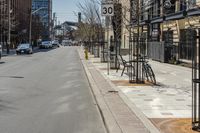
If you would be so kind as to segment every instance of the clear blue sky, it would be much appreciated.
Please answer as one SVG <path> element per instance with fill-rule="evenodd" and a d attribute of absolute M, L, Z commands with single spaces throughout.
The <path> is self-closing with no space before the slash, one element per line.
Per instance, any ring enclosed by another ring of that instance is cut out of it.
<path fill-rule="evenodd" d="M 77 6 L 78 3 L 84 2 L 84 0 L 52 0 L 53 4 L 53 12 L 56 12 L 56 16 L 58 17 L 58 21 L 62 22 L 61 23 L 65 21 L 77 21 L 78 19 L 74 12 L 78 13 L 79 10 Z"/>

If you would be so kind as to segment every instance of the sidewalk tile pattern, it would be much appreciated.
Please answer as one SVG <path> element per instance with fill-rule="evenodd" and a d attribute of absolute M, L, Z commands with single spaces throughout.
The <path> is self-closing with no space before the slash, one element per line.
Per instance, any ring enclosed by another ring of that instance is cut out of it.
<path fill-rule="evenodd" d="M 117 74 L 115 70 L 110 70 L 110 74 L 107 75 L 107 63 L 98 63 L 100 58 L 90 58 L 90 59 L 98 70 L 100 71 L 105 78 L 110 80 L 129 98 L 132 102 L 134 104 L 149 118 L 191 118 L 191 84 L 190 77 L 191 73 L 189 68 L 180 67 L 180 66 L 165 65 L 161 63 L 153 61 L 150 62 L 155 73 L 157 77 L 158 82 L 158 86 L 145 85 L 137 86 L 130 86 L 122 82 L 128 82 L 128 77 L 125 73 L 122 77 L 120 76 L 121 70 Z M 184 72 L 186 74 L 179 74 Z M 182 77 L 183 81 L 180 80 Z"/>
<path fill-rule="evenodd" d="M 197 133 L 191 129 L 191 115 L 192 117 L 191 110 L 192 91 L 191 82 L 191 68 L 189 68 L 173 65 L 158 62 L 149 60 L 149 63 L 154 71 L 158 84 L 157 86 L 147 85 L 129 85 L 128 80 L 128 75 L 126 71 L 122 78 L 121 75 L 121 69 L 117 74 L 115 70 L 109 70 L 109 76 L 107 69 L 107 63 L 100 63 L 100 58 L 93 58 L 91 55 L 90 59 L 93 63 L 96 68 L 102 74 L 106 80 L 110 80 L 118 89 L 122 91 L 133 104 L 163 133 Z"/>

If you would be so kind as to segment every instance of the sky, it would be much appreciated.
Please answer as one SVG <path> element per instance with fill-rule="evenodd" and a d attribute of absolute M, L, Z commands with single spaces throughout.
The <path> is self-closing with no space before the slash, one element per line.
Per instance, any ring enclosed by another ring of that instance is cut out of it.
<path fill-rule="evenodd" d="M 79 10 L 77 5 L 80 1 L 80 3 L 86 1 L 84 0 L 52 0 L 53 4 L 53 12 L 56 12 L 57 20 L 58 23 L 60 20 L 60 24 L 61 23 L 65 21 L 70 21 L 77 22 L 78 18 L 77 15 Z M 73 12 L 76 12 L 76 15 L 75 13 Z"/>

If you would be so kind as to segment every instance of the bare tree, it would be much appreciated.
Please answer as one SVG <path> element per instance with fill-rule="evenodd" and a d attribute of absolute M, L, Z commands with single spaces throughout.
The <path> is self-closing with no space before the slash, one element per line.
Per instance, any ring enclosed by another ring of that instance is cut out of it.
<path fill-rule="evenodd" d="M 104 32 L 101 15 L 100 14 L 100 0 L 86 0 L 82 3 L 78 3 L 78 5 L 77 5 L 82 15 L 82 20 L 79 24 L 78 26 L 78 30 L 76 31 L 76 35 L 82 40 L 88 42 L 88 46 L 92 48 L 92 54 L 93 52 L 94 44 L 98 46 L 99 49 L 99 45 L 103 42 L 104 34 Z"/>

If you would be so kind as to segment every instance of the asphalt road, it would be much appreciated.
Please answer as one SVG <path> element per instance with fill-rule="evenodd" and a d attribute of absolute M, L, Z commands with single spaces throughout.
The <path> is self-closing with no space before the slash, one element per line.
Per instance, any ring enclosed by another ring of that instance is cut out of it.
<path fill-rule="evenodd" d="M 77 52 L 76 47 L 61 47 L 61 48 L 50 50 L 45 50 L 39 51 L 31 55 L 23 55 L 18 56 L 14 55 L 5 57 L 4 56 L 0 62 L 0 133 L 104 133 L 104 128 L 98 111 L 89 88 L 89 85 Z"/>

